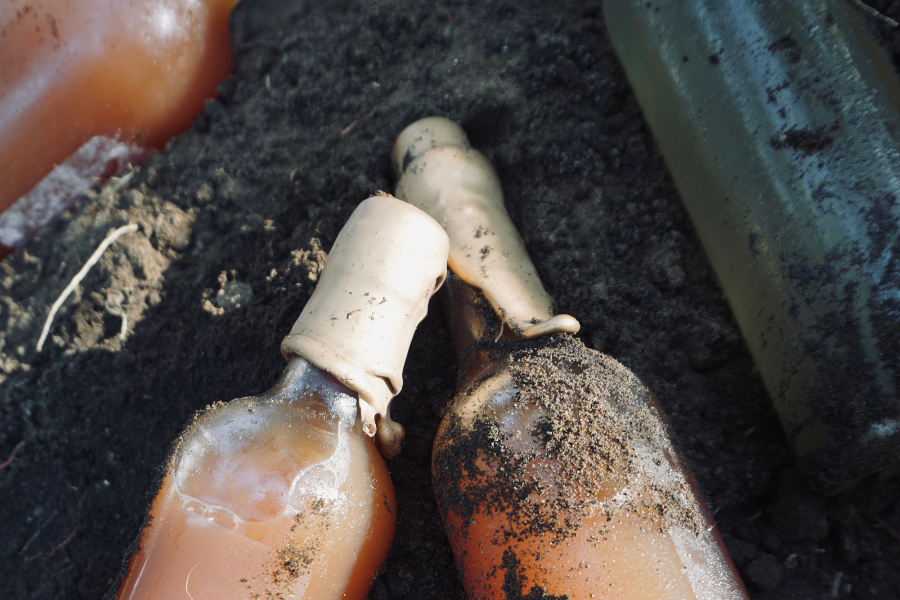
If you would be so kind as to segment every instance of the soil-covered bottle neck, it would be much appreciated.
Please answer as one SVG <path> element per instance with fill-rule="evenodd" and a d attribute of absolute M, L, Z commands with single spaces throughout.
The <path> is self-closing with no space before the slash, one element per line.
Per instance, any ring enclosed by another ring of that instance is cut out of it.
<path fill-rule="evenodd" d="M 473 371 L 482 371 L 488 366 L 488 361 L 476 359 L 474 355 L 479 347 L 483 347 L 482 342 L 490 340 L 515 340 L 519 339 L 512 330 L 504 325 L 502 320 L 480 289 L 464 282 L 458 276 L 451 272 L 439 294 L 441 303 L 454 344 L 458 361 L 462 368 L 466 367 L 468 377 L 478 376 Z"/>
<path fill-rule="evenodd" d="M 560 342 L 570 337 L 569 321 L 573 322 L 577 331 L 577 321 L 566 315 L 560 315 L 532 328 L 546 327 L 546 331 L 529 337 L 529 330 L 523 332 L 515 330 L 507 324 L 480 288 L 468 284 L 451 271 L 439 295 L 456 351 L 459 368 L 459 385 L 473 381 L 485 373 L 501 357 L 533 344 L 543 345 Z"/>

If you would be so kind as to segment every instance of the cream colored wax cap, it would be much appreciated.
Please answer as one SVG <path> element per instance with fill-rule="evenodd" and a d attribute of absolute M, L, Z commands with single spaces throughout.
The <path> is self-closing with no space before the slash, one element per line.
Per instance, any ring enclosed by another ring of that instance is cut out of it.
<path fill-rule="evenodd" d="M 392 154 L 392 164 L 395 175 L 399 178 L 413 160 L 428 150 L 438 147 L 451 146 L 466 149 L 470 148 L 469 140 L 461 127 L 451 120 L 441 117 L 429 117 L 418 120 L 404 129 L 398 137 L 395 143 Z"/>
<path fill-rule="evenodd" d="M 429 299 L 445 280 L 449 241 L 446 234 L 437 222 L 422 211 L 385 194 L 369 198 L 359 205 L 339 234 L 328 256 L 317 287 L 280 348 L 285 356 L 298 355 L 331 374 L 344 384 L 359 393 L 360 416 L 365 433 L 374 437 L 382 454 L 389 458 L 396 456 L 404 434 L 404 428 L 390 419 L 389 402 L 403 388 L 402 370 L 416 326 L 425 317 Z"/>
<path fill-rule="evenodd" d="M 560 332 L 576 333 L 581 325 L 570 315 L 554 315 L 553 301 L 544 288 L 519 234 L 505 209 L 499 178 L 487 158 L 479 152 L 469 148 L 465 134 L 457 124 L 447 119 L 433 117 L 415 122 L 402 132 L 395 143 L 393 157 L 402 157 L 403 172 L 398 183 L 397 196 L 428 213 L 442 225 L 450 237 L 449 263 L 452 270 L 466 283 L 480 288 L 505 323 L 520 335 L 529 338 Z M 441 141 L 449 141 L 451 145 L 441 145 Z"/>

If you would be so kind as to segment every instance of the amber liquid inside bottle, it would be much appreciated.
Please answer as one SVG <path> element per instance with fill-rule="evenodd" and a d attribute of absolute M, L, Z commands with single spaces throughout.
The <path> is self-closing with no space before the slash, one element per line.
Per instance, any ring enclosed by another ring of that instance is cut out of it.
<path fill-rule="evenodd" d="M 232 59 L 228 28 L 229 15 L 237 0 L 5 0 L 0 3 L 0 177 L 0 213 L 8 209 L 55 168 L 81 149 L 90 150 L 72 167 L 77 177 L 106 178 L 130 161 L 135 162 L 149 155 L 140 148 L 162 148 L 169 138 L 188 128 L 207 100 L 215 95 L 217 85 L 232 71 Z M 95 136 L 117 140 L 131 148 L 115 154 L 102 143 L 88 144 Z M 52 193 L 60 196 L 59 202 L 65 202 L 70 192 L 71 182 L 63 177 Z M 61 211 L 52 203 L 39 211 Z M 101 165 L 83 164 L 101 160 Z"/>
<path fill-rule="evenodd" d="M 395 496 L 388 471 L 373 442 L 360 431 L 356 394 L 300 357 L 294 358 L 273 390 L 261 396 L 236 400 L 210 409 L 187 430 L 180 441 L 151 510 L 152 519 L 142 534 L 140 546 L 116 597 L 120 599 L 167 599 L 218 600 L 264 598 L 364 599 L 392 541 L 395 523 Z"/>
<path fill-rule="evenodd" d="M 746 593 L 686 467 L 669 439 L 664 418 L 652 393 L 624 366 L 562 333 L 531 341 L 504 338 L 495 313 L 478 290 L 451 276 L 442 292 L 460 357 L 460 390 L 442 423 L 435 442 L 433 466 L 436 497 L 470 599 L 567 598 L 574 600 L 593 598 L 726 600 L 746 598 Z"/>

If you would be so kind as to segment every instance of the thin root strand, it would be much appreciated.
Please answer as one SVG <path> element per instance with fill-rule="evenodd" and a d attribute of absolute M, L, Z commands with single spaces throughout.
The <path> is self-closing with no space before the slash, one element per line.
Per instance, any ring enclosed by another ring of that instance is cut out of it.
<path fill-rule="evenodd" d="M 437 2 L 435 2 L 435 7 L 438 12 L 442 15 L 448 24 L 452 23 L 453 19 L 449 10 Z"/>
<path fill-rule="evenodd" d="M 72 541 L 78 532 L 77 528 L 71 532 L 67 538 L 58 544 L 48 553 L 40 553 L 24 559 L 26 562 L 30 562 L 42 557 L 47 558 L 53 557 L 54 555 Z"/>
<path fill-rule="evenodd" d="M 108 247 L 124 234 L 137 231 L 138 226 L 134 223 L 120 227 L 109 234 L 101 243 L 82 268 L 75 276 L 54 303 L 49 313 L 38 342 L 36 346 L 36 351 L 40 353 L 49 333 L 54 317 L 67 298 L 84 278 L 90 270 L 99 260 L 102 255 Z"/>
<path fill-rule="evenodd" d="M 876 528 L 882 529 L 898 542 L 900 542 L 900 535 L 884 521 L 874 514 L 864 509 L 857 507 L 857 510 L 874 522 Z"/>
<path fill-rule="evenodd" d="M 6 461 L 0 464 L 0 471 L 1 471 L 10 465 L 14 460 L 19 449 L 24 445 L 25 441 L 21 440 L 13 449 L 10 454 Z"/>

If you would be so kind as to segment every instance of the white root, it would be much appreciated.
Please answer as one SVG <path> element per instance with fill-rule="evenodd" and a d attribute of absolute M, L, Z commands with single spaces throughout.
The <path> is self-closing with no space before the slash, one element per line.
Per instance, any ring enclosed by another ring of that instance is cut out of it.
<path fill-rule="evenodd" d="M 102 255 L 108 247 L 124 234 L 137 231 L 138 226 L 133 223 L 128 225 L 120 227 L 109 234 L 101 243 L 78 273 L 73 278 L 53 305 L 48 315 L 36 347 L 37 352 L 41 352 L 56 314 L 62 305 L 91 269 L 99 260 Z"/>

